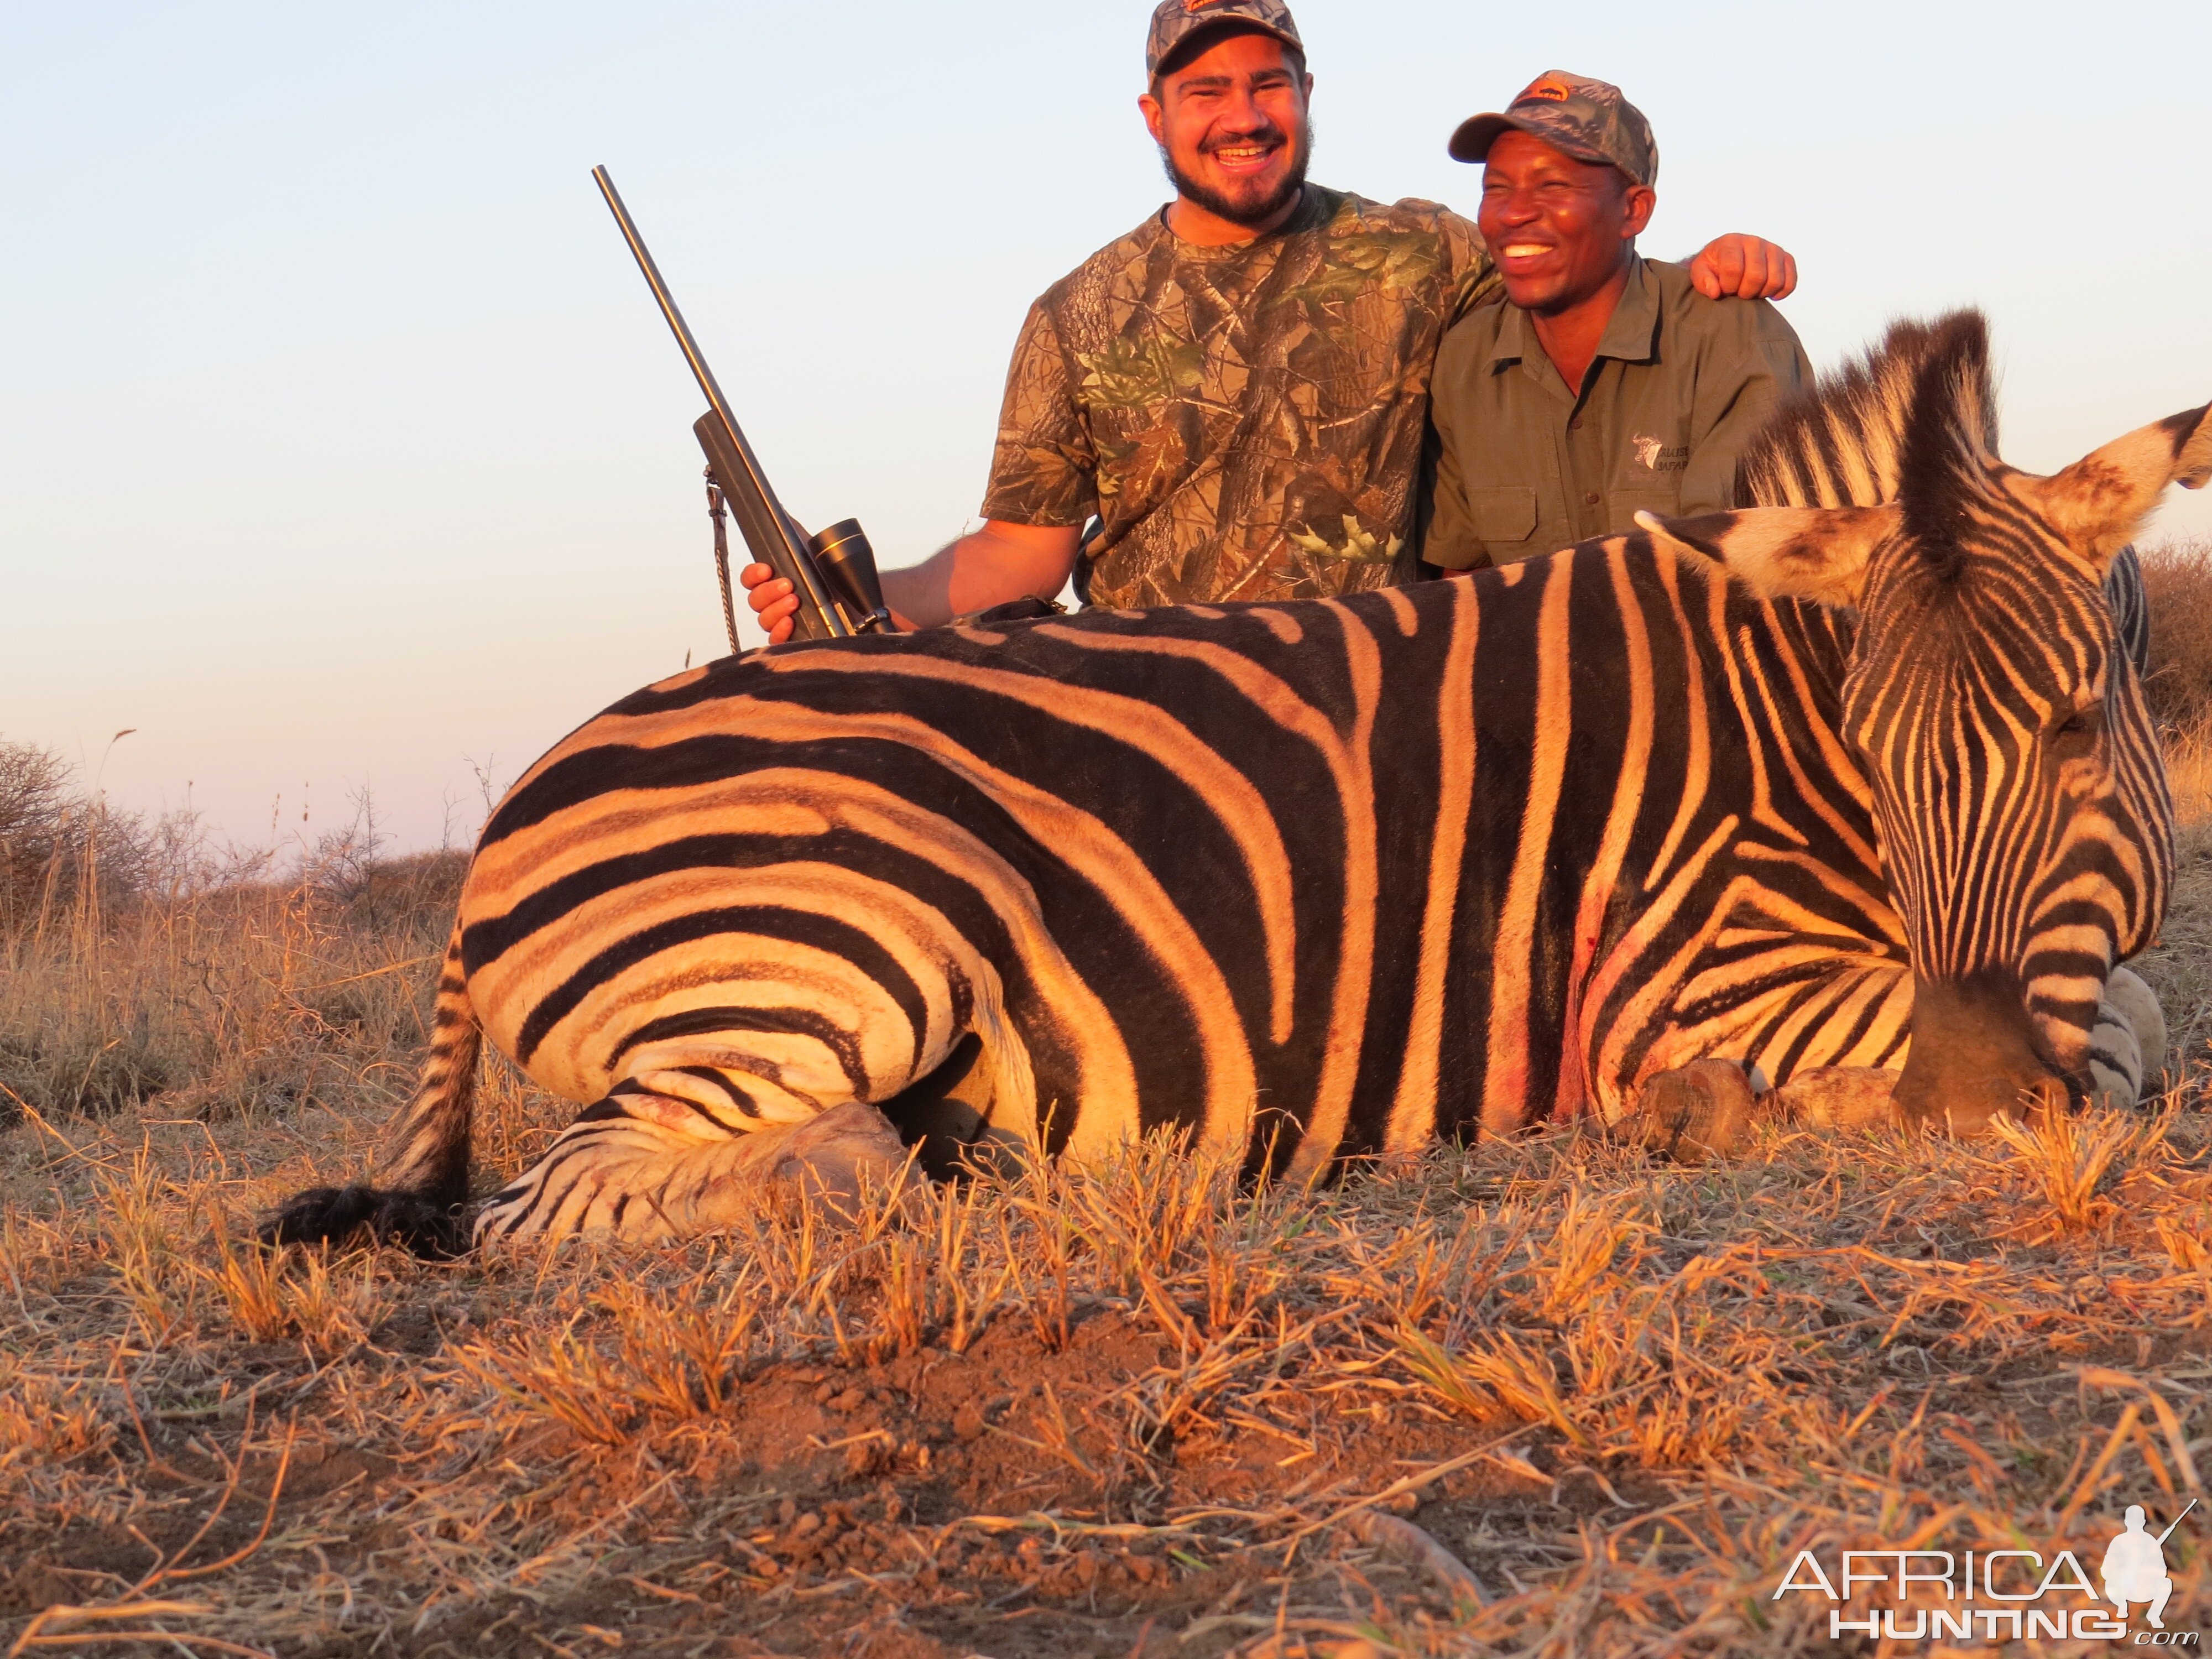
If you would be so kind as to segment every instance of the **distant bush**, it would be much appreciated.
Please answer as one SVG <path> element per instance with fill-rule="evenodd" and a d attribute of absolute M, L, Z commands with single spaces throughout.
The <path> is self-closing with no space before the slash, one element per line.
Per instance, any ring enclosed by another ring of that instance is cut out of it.
<path fill-rule="evenodd" d="M 242 848 L 218 839 L 190 811 L 150 817 L 115 810 L 78 788 L 64 757 L 40 745 L 0 741 L 0 1128 L 23 1115 L 112 1110 L 162 1094 L 184 1115 L 233 1114 L 319 1097 L 319 1070 L 340 1056 L 404 1077 L 428 1024 L 428 1001 L 469 856 L 457 849 L 392 857 L 364 793 L 349 825 L 292 848 Z"/>
<path fill-rule="evenodd" d="M 367 930 L 443 935 L 451 924 L 471 855 L 459 848 L 394 857 L 347 855 L 342 861 L 310 859 L 300 872 L 301 880 L 344 915 L 349 924 Z"/>
<path fill-rule="evenodd" d="M 67 764 L 58 753 L 35 745 L 0 742 L 0 925 L 9 924 L 38 904 L 64 841 L 72 801 Z"/>
<path fill-rule="evenodd" d="M 2154 716 L 2164 725 L 2176 729 L 2194 726 L 2212 717 L 2212 540 L 2201 538 L 2168 543 L 2142 550 L 2142 564 L 2151 615 L 2150 672 L 2145 685 Z"/>
<path fill-rule="evenodd" d="M 56 921 L 88 904 L 99 908 L 125 902 L 185 873 L 176 867 L 178 857 L 198 836 L 187 815 L 150 820 L 136 814 L 115 812 L 75 787 L 68 762 L 58 752 L 39 744 L 0 740 L 0 933 Z"/>
<path fill-rule="evenodd" d="M 151 817 L 118 810 L 77 787 L 66 758 L 44 745 L 0 739 L 0 937 L 58 928 L 82 933 L 88 919 L 116 918 L 143 902 L 171 902 L 220 890 L 274 887 L 299 891 L 370 930 L 425 928 L 443 933 L 469 864 L 466 852 L 453 848 L 398 856 L 388 854 L 368 797 L 358 797 L 353 823 L 292 851 L 240 847 L 218 840 L 190 810 Z"/>

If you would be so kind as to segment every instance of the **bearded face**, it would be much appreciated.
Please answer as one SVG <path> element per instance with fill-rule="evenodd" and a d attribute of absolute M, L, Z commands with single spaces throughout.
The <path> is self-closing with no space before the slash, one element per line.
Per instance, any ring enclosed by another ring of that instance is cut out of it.
<path fill-rule="evenodd" d="M 1295 128 L 1287 133 L 1272 119 L 1249 131 L 1212 136 L 1200 142 L 1188 166 L 1165 145 L 1161 150 L 1168 177 L 1180 195 L 1231 222 L 1253 228 L 1267 226 L 1297 198 L 1306 179 L 1312 143 L 1311 123 L 1302 112 Z"/>
<path fill-rule="evenodd" d="M 1255 228 L 1267 227 L 1297 200 L 1305 179 L 1313 140 L 1303 64 L 1281 41 L 1262 33 L 1229 33 L 1188 60 L 1164 71 L 1144 103 L 1170 179 L 1181 196 L 1230 223 Z"/>

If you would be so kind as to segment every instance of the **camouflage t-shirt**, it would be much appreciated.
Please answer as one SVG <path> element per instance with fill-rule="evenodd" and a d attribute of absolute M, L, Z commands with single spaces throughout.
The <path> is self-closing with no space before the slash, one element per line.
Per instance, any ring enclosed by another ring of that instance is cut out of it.
<path fill-rule="evenodd" d="M 1103 526 L 1085 556 L 1082 586 L 1091 603 L 1120 606 L 1323 597 L 1386 585 L 1410 533 L 1432 368 L 1443 330 L 1498 286 L 1493 267 L 1475 226 L 1434 204 L 1407 200 L 1391 207 L 1310 185 L 1298 214 L 1282 229 L 1247 244 L 1207 248 L 1179 240 L 1159 215 L 1085 261 L 1031 307 L 1011 366 L 984 517 L 1022 525 L 1077 527 L 1096 514 Z"/>

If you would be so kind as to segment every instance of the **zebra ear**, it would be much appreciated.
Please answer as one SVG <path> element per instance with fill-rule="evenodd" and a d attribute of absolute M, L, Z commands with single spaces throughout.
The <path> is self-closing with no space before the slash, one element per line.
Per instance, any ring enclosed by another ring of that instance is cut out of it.
<path fill-rule="evenodd" d="M 1899 527 L 1900 510 L 1893 505 L 1872 507 L 1755 507 L 1690 519 L 1663 520 L 1645 511 L 1636 514 L 1636 522 L 1657 542 L 1723 563 L 1729 572 L 1768 596 L 1802 599 L 1836 606 L 1856 606 L 1872 551 Z"/>
<path fill-rule="evenodd" d="M 2102 447 L 2078 462 L 2048 477 L 2019 479 L 2015 486 L 2031 499 L 2045 517 L 2101 571 L 2132 537 L 2170 482 L 2200 489 L 2212 478 L 2212 404 L 2151 424 Z"/>

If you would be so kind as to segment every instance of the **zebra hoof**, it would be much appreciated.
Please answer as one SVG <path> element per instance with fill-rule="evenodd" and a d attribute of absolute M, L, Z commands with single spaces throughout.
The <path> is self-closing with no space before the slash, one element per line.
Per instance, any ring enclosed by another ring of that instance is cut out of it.
<path fill-rule="evenodd" d="M 2063 1114 L 2072 1109 L 2065 1084 L 2051 1077 L 2024 1083 L 2000 1078 L 1984 1087 L 1941 1097 L 1936 1106 L 1917 1108 L 1899 1102 L 1899 1120 L 1906 1130 L 1961 1139 L 1977 1139 L 1990 1133 L 1991 1124 L 2001 1116 L 2018 1123 L 2036 1121 L 2047 1115 Z"/>
<path fill-rule="evenodd" d="M 776 1147 L 766 1172 L 772 1182 L 795 1190 L 804 1200 L 849 1220 L 857 1216 L 865 1194 L 884 1192 L 907 1161 L 907 1152 L 893 1126 L 878 1108 L 860 1101 L 848 1101 L 796 1127 Z"/>
<path fill-rule="evenodd" d="M 1736 1154 L 1748 1146 L 1758 1099 L 1741 1066 L 1729 1060 L 1706 1060 L 1656 1074 L 1646 1080 L 1638 1094 L 1637 1139 L 1647 1149 L 1679 1162 L 1692 1164 Z"/>
<path fill-rule="evenodd" d="M 1900 1121 L 1907 1130 L 1959 1139 L 1975 1139 L 1990 1133 L 1990 1125 L 2002 1116 L 2016 1123 L 2033 1122 L 2046 1115 L 2063 1113 L 2071 1109 L 2063 1084 L 2022 1086 L 2010 1101 L 1998 1103 L 1985 1097 L 1969 1097 L 1947 1103 L 1939 1109 L 1917 1111 L 1900 1106 Z"/>
<path fill-rule="evenodd" d="M 1831 1066 L 1814 1069 L 1795 1075 L 1767 1097 L 1771 1110 L 1782 1121 L 1805 1129 L 1848 1131 L 1885 1127 L 1896 1122 L 1899 1110 L 1892 1096 L 1899 1074 L 1882 1068 Z"/>

